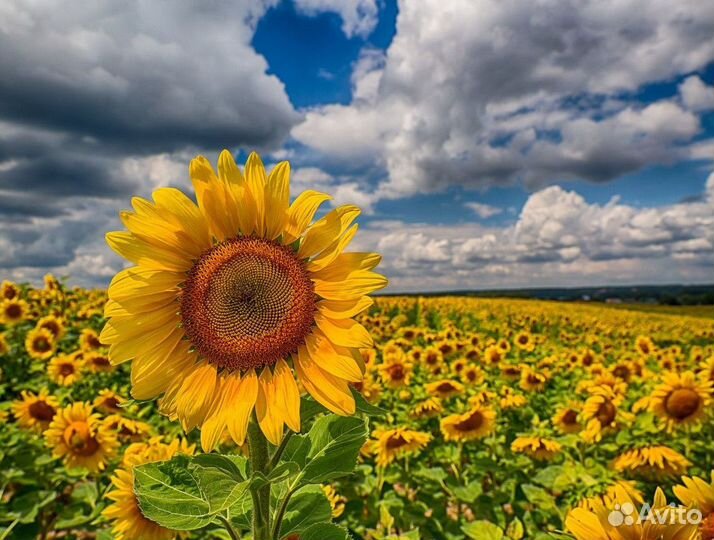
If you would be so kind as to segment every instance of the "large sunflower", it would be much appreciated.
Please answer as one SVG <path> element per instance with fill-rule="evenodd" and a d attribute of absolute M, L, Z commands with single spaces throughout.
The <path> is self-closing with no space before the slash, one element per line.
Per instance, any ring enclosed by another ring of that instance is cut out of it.
<path fill-rule="evenodd" d="M 673 488 L 674 493 L 679 499 L 684 504 L 688 507 L 698 509 L 702 514 L 703 519 L 699 526 L 699 532 L 701 536 L 701 540 L 714 540 L 714 470 L 711 475 L 711 483 L 706 482 L 704 479 L 697 477 L 682 477 L 682 481 L 684 485 L 678 485 Z"/>
<path fill-rule="evenodd" d="M 361 381 L 364 369 L 358 348 L 373 346 L 368 331 L 351 318 L 372 305 L 366 295 L 385 286 L 387 279 L 371 270 L 381 261 L 376 253 L 344 253 L 358 228 L 353 223 L 360 211 L 353 205 L 340 206 L 311 224 L 320 205 L 331 197 L 315 191 L 306 191 L 289 204 L 289 163 L 279 163 L 268 176 L 257 153 L 250 154 L 243 175 L 228 150 L 220 153 L 217 174 L 204 156 L 192 160 L 189 171 L 197 196 L 198 206 L 177 189 L 163 188 L 153 193 L 153 202 L 134 197 L 133 210 L 120 213 L 127 232 L 109 232 L 107 242 L 116 252 L 136 265 L 119 273 L 110 284 L 106 316 L 111 318 L 100 335 L 102 343 L 110 344 L 109 358 L 114 364 L 132 360 L 132 395 L 139 400 L 163 395 L 160 404 L 162 412 L 180 421 L 186 431 L 200 425 L 204 450 L 212 449 L 226 429 L 237 444 L 244 443 L 249 418 L 254 408 L 262 431 L 273 444 L 280 442 L 285 424 L 294 431 L 300 430 L 299 393 L 293 370 L 304 388 L 319 402 L 337 414 L 354 414 L 355 403 L 347 383 Z"/>
<path fill-rule="evenodd" d="M 672 431 L 678 427 L 697 423 L 705 416 L 711 400 L 712 387 L 711 382 L 698 380 L 696 375 L 691 371 L 680 374 L 675 372 L 665 374 L 662 383 L 656 387 L 650 398 L 650 410 L 665 422 L 668 431 Z"/>

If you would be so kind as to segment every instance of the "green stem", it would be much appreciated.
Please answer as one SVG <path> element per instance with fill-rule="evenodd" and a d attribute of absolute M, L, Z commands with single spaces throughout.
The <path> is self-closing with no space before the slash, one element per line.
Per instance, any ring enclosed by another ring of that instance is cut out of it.
<path fill-rule="evenodd" d="M 259 487 L 250 486 L 253 503 L 253 515 L 252 520 L 253 536 L 253 540 L 270 540 L 270 483 Z M 250 450 L 250 463 L 253 474 L 260 472 L 266 476 L 268 472 L 268 463 L 269 459 L 268 446 L 268 442 L 261 430 L 255 417 L 248 425 L 248 439 Z"/>
<path fill-rule="evenodd" d="M 273 527 L 273 532 L 272 536 L 273 540 L 280 540 L 280 531 L 282 524 L 282 522 L 290 500 L 296 489 L 290 489 L 284 498 L 279 509 L 277 514 L 275 520 Z"/>
<path fill-rule="evenodd" d="M 224 527 L 228 533 L 232 540 L 240 540 L 238 533 L 234 530 L 228 519 L 224 516 L 219 514 L 217 519 L 223 523 Z"/>
<path fill-rule="evenodd" d="M 268 467 L 268 471 L 272 470 L 279 463 L 282 456 L 292 435 L 294 431 L 288 430 L 284 436 L 279 447 L 276 450 L 270 460 Z"/>

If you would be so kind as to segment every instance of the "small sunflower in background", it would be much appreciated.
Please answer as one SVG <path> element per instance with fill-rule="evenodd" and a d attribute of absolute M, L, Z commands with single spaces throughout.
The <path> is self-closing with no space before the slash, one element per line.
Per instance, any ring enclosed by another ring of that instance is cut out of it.
<path fill-rule="evenodd" d="M 107 234 L 109 247 L 135 265 L 117 274 L 110 285 L 106 314 L 109 320 L 101 334 L 101 342 L 110 345 L 109 356 L 114 364 L 132 360 L 132 396 L 147 400 L 161 395 L 160 408 L 167 416 L 179 419 L 185 431 L 200 426 L 203 450 L 212 450 L 226 429 L 237 445 L 244 444 L 250 415 L 254 409 L 264 435 L 272 444 L 279 444 L 286 424 L 292 431 L 300 431 L 300 392 L 294 376 L 317 401 L 336 414 L 353 415 L 356 406 L 348 383 L 362 381 L 364 368 L 359 350 L 374 345 L 368 331 L 352 318 L 372 306 L 369 294 L 387 285 L 384 277 L 372 271 L 381 260 L 375 253 L 347 253 L 346 249 L 358 230 L 354 222 L 361 211 L 352 204 L 338 207 L 313 223 L 318 208 L 331 197 L 315 191 L 305 191 L 290 204 L 290 165 L 281 162 L 268 175 L 257 153 L 250 154 L 243 174 L 228 151 L 220 153 L 217 173 L 204 156 L 192 160 L 189 169 L 199 206 L 175 188 L 155 190 L 152 201 L 133 198 L 133 210 L 119 214 L 128 231 Z"/>
<path fill-rule="evenodd" d="M 643 356 L 648 356 L 653 354 L 656 350 L 656 346 L 651 338 L 647 336 L 637 336 L 635 343 L 635 350 Z"/>
<path fill-rule="evenodd" d="M 34 430 L 41 432 L 48 428 L 56 413 L 60 405 L 58 398 L 50 394 L 46 388 L 41 390 L 38 395 L 28 391 L 21 391 L 21 398 L 13 402 L 12 407 L 13 414 L 21 427 Z"/>
<path fill-rule="evenodd" d="M 411 416 L 415 418 L 431 418 L 437 416 L 443 412 L 443 406 L 441 402 L 438 398 L 432 397 L 418 403 L 414 407 L 411 412 Z"/>
<path fill-rule="evenodd" d="M 654 445 L 630 450 L 623 453 L 614 460 L 613 467 L 617 472 L 627 472 L 641 476 L 659 479 L 684 474 L 692 464 L 687 458 L 675 450 L 666 446 Z"/>
<path fill-rule="evenodd" d="M 81 371 L 82 365 L 82 361 L 78 359 L 75 355 L 58 355 L 49 362 L 47 371 L 50 379 L 57 384 L 64 386 L 71 386 L 83 377 Z"/>
<path fill-rule="evenodd" d="M 94 473 L 103 470 L 110 459 L 116 455 L 119 444 L 113 433 L 102 424 L 99 417 L 88 403 L 77 402 L 58 411 L 44 435 L 47 444 L 52 450 L 54 457 L 62 458 L 67 468 L 84 468 Z"/>
<path fill-rule="evenodd" d="M 345 508 L 345 504 L 348 502 L 346 498 L 340 495 L 334 487 L 330 485 L 323 485 L 322 489 L 331 506 L 331 510 L 332 518 L 337 518 L 341 516 L 344 512 Z"/>
<path fill-rule="evenodd" d="M 0 286 L 0 301 L 16 299 L 20 297 L 21 290 L 19 286 L 15 283 L 7 280 L 4 280 Z"/>
<path fill-rule="evenodd" d="M 122 463 L 122 467 L 115 470 L 111 480 L 113 489 L 105 496 L 113 502 L 103 511 L 103 515 L 113 523 L 112 531 L 116 540 L 134 540 L 139 539 L 162 540 L 171 540 L 180 534 L 176 531 L 167 529 L 144 517 L 134 493 L 134 467 L 151 462 L 168 460 L 178 454 L 192 455 L 195 447 L 186 445 L 184 441 L 175 440 L 170 444 L 161 443 L 159 439 L 153 439 L 147 443 L 134 443 L 127 448 Z"/>
<path fill-rule="evenodd" d="M 46 315 L 38 320 L 35 328 L 48 330 L 52 335 L 55 342 L 61 339 L 64 335 L 66 331 L 66 328 L 63 320 L 55 315 Z"/>
<path fill-rule="evenodd" d="M 520 331 L 515 337 L 513 341 L 517 348 L 525 352 L 532 352 L 535 350 L 536 342 L 534 336 L 530 332 L 526 331 Z"/>
<path fill-rule="evenodd" d="M 486 437 L 494 431 L 496 422 L 496 414 L 494 410 L 488 406 L 478 405 L 474 405 L 471 409 L 462 414 L 455 414 L 444 417 L 441 421 L 440 428 L 443 436 L 446 441 L 456 441 L 461 442 L 474 440 Z"/>
<path fill-rule="evenodd" d="M 0 304 L 0 322 L 1 322 L 7 325 L 14 325 L 24 321 L 29 313 L 29 306 L 25 300 L 14 298 L 13 299 L 5 300 Z"/>
<path fill-rule="evenodd" d="M 571 403 L 558 409 L 553 417 L 552 422 L 555 427 L 563 434 L 568 434 L 577 433 L 581 431 L 583 427 L 579 420 L 580 408 L 578 404 L 570 402 Z"/>
<path fill-rule="evenodd" d="M 83 354 L 82 357 L 84 366 L 92 373 L 107 372 L 113 371 L 114 367 L 111 363 L 107 355 L 98 351 L 91 351 Z"/>
<path fill-rule="evenodd" d="M 93 402 L 93 407 L 106 414 L 114 414 L 122 412 L 122 403 L 126 402 L 126 399 L 110 389 L 102 389 Z"/>
<path fill-rule="evenodd" d="M 435 397 L 442 399 L 447 399 L 462 394 L 464 391 L 464 385 L 456 381 L 449 379 L 443 379 L 426 384 L 426 392 Z"/>
<path fill-rule="evenodd" d="M 377 429 L 372 434 L 373 439 L 365 443 L 365 450 L 369 453 L 376 455 L 376 462 L 379 467 L 385 468 L 395 460 L 402 457 L 415 454 L 421 450 L 432 440 L 431 434 L 400 427 L 393 429 Z"/>
<path fill-rule="evenodd" d="M 39 360 L 46 360 L 54 355 L 56 348 L 55 337 L 47 328 L 36 328 L 28 331 L 25 341 L 25 347 L 30 357 Z"/>
<path fill-rule="evenodd" d="M 561 453 L 562 449 L 562 445 L 557 441 L 543 437 L 537 436 L 522 436 L 516 438 L 511 445 L 511 450 L 515 453 L 520 453 L 525 454 L 537 460 L 544 461 L 550 461 Z"/>
<path fill-rule="evenodd" d="M 698 423 L 704 418 L 711 403 L 712 382 L 699 380 L 693 372 L 678 373 L 671 372 L 664 375 L 662 383 L 655 388 L 651 395 L 649 403 L 651 411 L 664 422 L 669 432 L 673 432 L 676 428 Z"/>
<path fill-rule="evenodd" d="M 102 344 L 99 339 L 99 336 L 96 331 L 90 328 L 86 328 L 81 331 L 79 339 L 79 345 L 81 350 L 87 352 L 91 351 L 95 351 L 102 348 Z"/>
<path fill-rule="evenodd" d="M 394 389 L 408 386 L 411 381 L 413 370 L 413 365 L 403 353 L 390 355 L 384 358 L 384 362 L 377 366 L 380 379 L 387 387 Z"/>

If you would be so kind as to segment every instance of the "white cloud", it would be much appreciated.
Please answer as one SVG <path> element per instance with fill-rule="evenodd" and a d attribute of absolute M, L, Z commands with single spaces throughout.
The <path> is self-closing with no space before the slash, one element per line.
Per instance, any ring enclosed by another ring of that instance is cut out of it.
<path fill-rule="evenodd" d="M 473 211 L 477 216 L 483 219 L 487 219 L 494 216 L 502 213 L 503 209 L 501 208 L 482 203 L 474 202 L 468 202 L 463 205 Z"/>
<path fill-rule="evenodd" d="M 369 36 L 377 25 L 378 19 L 378 8 L 375 0 L 294 0 L 296 6 L 299 11 L 305 14 L 314 16 L 319 13 L 328 12 L 335 13 L 342 18 L 342 30 L 348 38 L 357 35 L 365 38 Z"/>
<path fill-rule="evenodd" d="M 714 109 L 714 87 L 706 85 L 699 76 L 690 76 L 681 83 L 679 87 L 679 91 L 684 105 L 691 110 L 696 111 L 702 111 Z"/>

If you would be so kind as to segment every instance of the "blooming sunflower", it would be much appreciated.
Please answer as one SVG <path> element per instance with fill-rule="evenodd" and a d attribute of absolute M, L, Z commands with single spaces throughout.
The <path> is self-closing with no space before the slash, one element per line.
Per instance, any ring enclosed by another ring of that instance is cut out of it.
<path fill-rule="evenodd" d="M 107 355 L 100 352 L 94 351 L 83 354 L 83 363 L 92 373 L 107 372 L 112 371 L 113 367 Z"/>
<path fill-rule="evenodd" d="M 115 539 L 122 540 L 145 539 L 150 540 L 170 540 L 178 536 L 177 532 L 163 527 L 148 519 L 142 513 L 133 489 L 134 481 L 133 469 L 136 466 L 151 462 L 168 460 L 178 453 L 192 455 L 194 448 L 181 443 L 176 439 L 170 444 L 164 444 L 157 439 L 153 439 L 148 443 L 135 443 L 127 449 L 122 463 L 123 467 L 116 470 L 111 479 L 114 489 L 105 496 L 114 502 L 103 511 L 104 516 L 115 523 L 112 529 Z"/>
<path fill-rule="evenodd" d="M 620 472 L 628 471 L 640 475 L 658 478 L 679 475 L 683 474 L 692 464 L 687 458 L 678 452 L 666 446 L 649 446 L 626 451 L 616 458 L 613 464 L 614 469 Z"/>
<path fill-rule="evenodd" d="M 471 409 L 462 414 L 449 415 L 441 420 L 441 431 L 446 441 L 469 441 L 485 437 L 492 433 L 495 428 L 496 418 L 496 413 L 492 408 L 480 405 L 474 405 Z"/>
<path fill-rule="evenodd" d="M 411 379 L 413 371 L 412 370 L 413 364 L 407 360 L 403 352 L 399 354 L 393 354 L 385 357 L 384 362 L 377 367 L 381 381 L 390 388 L 394 389 L 407 386 Z"/>
<path fill-rule="evenodd" d="M 691 371 L 680 374 L 675 372 L 666 373 L 661 384 L 654 389 L 649 402 L 651 411 L 664 421 L 669 432 L 678 427 L 697 423 L 704 417 L 711 402 L 712 382 L 697 380 L 696 375 Z"/>
<path fill-rule="evenodd" d="M 525 352 L 532 352 L 535 348 L 535 338 L 530 332 L 526 331 L 521 331 L 515 336 L 514 343 L 517 348 Z"/>
<path fill-rule="evenodd" d="M 643 356 L 648 356 L 656 351 L 656 347 L 654 343 L 650 337 L 641 335 L 636 338 L 635 345 L 635 350 Z"/>
<path fill-rule="evenodd" d="M 80 335 L 79 340 L 80 349 L 85 352 L 97 350 L 101 348 L 102 344 L 96 331 L 90 328 L 86 328 L 81 331 Z"/>
<path fill-rule="evenodd" d="M 45 360 L 53 356 L 56 350 L 56 345 L 54 339 L 54 335 L 48 330 L 44 328 L 36 328 L 29 331 L 27 334 L 25 342 L 25 347 L 30 357 L 40 360 Z"/>
<path fill-rule="evenodd" d="M 55 415 L 59 407 L 59 400 L 54 396 L 50 395 L 47 389 L 42 389 L 38 395 L 28 391 L 21 391 L 21 399 L 14 401 L 12 406 L 13 414 L 17 420 L 18 424 L 23 428 L 36 430 L 41 432 L 47 429 Z"/>
<path fill-rule="evenodd" d="M 426 384 L 426 391 L 433 396 L 443 399 L 449 398 L 461 394 L 464 390 L 464 386 L 460 383 L 456 381 L 447 379 L 443 379 Z"/>
<path fill-rule="evenodd" d="M 119 413 L 122 411 L 121 404 L 127 400 L 113 391 L 109 389 L 102 389 L 93 402 L 94 407 L 104 413 L 111 414 Z"/>
<path fill-rule="evenodd" d="M 254 407 L 261 430 L 274 445 L 280 442 L 285 424 L 294 431 L 300 430 L 300 396 L 293 369 L 307 392 L 333 412 L 345 415 L 355 413 L 355 403 L 347 382 L 360 382 L 364 371 L 359 349 L 373 346 L 366 328 L 351 318 L 372 305 L 368 294 L 387 285 L 384 277 L 372 271 L 381 258 L 375 253 L 348 253 L 344 251 L 356 233 L 357 206 L 341 206 L 311 224 L 317 210 L 330 196 L 314 191 L 303 192 L 289 205 L 289 163 L 279 163 L 268 176 L 257 153 L 250 154 L 243 175 L 227 150 L 220 154 L 217 174 L 205 157 L 194 158 L 189 167 L 199 206 L 175 188 L 155 190 L 152 202 L 135 197 L 132 201 L 134 211 L 120 213 L 128 232 L 109 232 L 106 242 L 119 254 L 136 265 L 117 274 L 109 287 L 106 316 L 110 318 L 101 334 L 101 342 L 110 345 L 109 358 L 114 364 L 132 360 L 132 395 L 139 400 L 161 396 L 160 409 L 171 418 L 178 418 L 186 431 L 200 425 L 203 449 L 211 450 L 226 429 L 237 444 L 244 443 L 249 418 Z"/>
<path fill-rule="evenodd" d="M 4 300 L 0 306 L 0 321 L 7 325 L 13 325 L 24 321 L 29 311 L 29 307 L 26 301 L 20 299 L 14 298 L 9 300 Z"/>
<path fill-rule="evenodd" d="M 463 369 L 460 374 L 460 379 L 466 384 L 472 385 L 476 385 L 481 384 L 485 380 L 485 376 L 481 368 L 473 364 L 468 364 Z"/>
<path fill-rule="evenodd" d="M 58 317 L 54 315 L 48 315 L 41 318 L 36 324 L 36 328 L 40 329 L 40 328 L 48 330 L 52 335 L 54 340 L 56 341 L 62 338 L 65 332 L 65 326 L 63 321 Z"/>
<path fill-rule="evenodd" d="M 374 431 L 372 435 L 373 439 L 366 443 L 367 451 L 376 455 L 376 462 L 379 467 L 385 468 L 396 459 L 403 457 L 409 454 L 413 454 L 421 450 L 432 440 L 431 434 L 400 427 L 393 429 L 378 429 Z"/>
<path fill-rule="evenodd" d="M 701 540 L 714 540 L 714 471 L 712 471 L 710 484 L 700 477 L 682 477 L 682 481 L 684 485 L 678 485 L 673 488 L 674 493 L 681 502 L 688 507 L 698 509 L 702 514 L 703 519 L 699 526 L 699 532 L 701 536 Z"/>
<path fill-rule="evenodd" d="M 557 441 L 541 437 L 533 436 L 518 437 L 511 443 L 511 450 L 516 453 L 524 453 L 537 460 L 548 461 L 557 456 L 562 451 L 562 445 Z"/>
<path fill-rule="evenodd" d="M 81 371 L 82 363 L 75 355 L 61 355 L 55 357 L 49 362 L 48 369 L 48 375 L 52 381 L 63 386 L 71 386 L 82 377 Z"/>
<path fill-rule="evenodd" d="M 430 418 L 439 415 L 443 410 L 443 406 L 438 398 L 433 397 L 425 400 L 417 404 L 411 411 L 411 415 L 416 418 Z"/>
<path fill-rule="evenodd" d="M 4 280 L 0 286 L 0 300 L 12 300 L 18 298 L 20 295 L 20 287 L 15 283 L 10 281 Z"/>
<path fill-rule="evenodd" d="M 111 414 L 102 421 L 103 425 L 118 437 L 120 441 L 130 441 L 137 442 L 142 440 L 152 431 L 152 427 L 147 423 L 127 418 L 119 414 Z"/>
<path fill-rule="evenodd" d="M 678 522 L 673 514 L 677 511 L 667 504 L 666 497 L 661 489 L 657 488 L 652 509 L 657 512 L 654 516 L 663 518 L 661 524 L 657 518 L 641 522 L 637 515 L 633 515 L 637 510 L 631 497 L 624 489 L 616 487 L 613 499 L 604 498 L 592 500 L 592 509 L 582 507 L 571 510 L 566 517 L 566 528 L 574 535 L 577 540 L 694 540 L 697 536 L 696 525 Z M 612 522 L 611 513 L 615 510 L 626 509 L 631 519 L 627 520 L 624 515 L 622 523 Z M 668 518 L 668 512 L 672 513 Z"/>
<path fill-rule="evenodd" d="M 520 386 L 523 390 L 531 392 L 540 392 L 544 390 L 548 382 L 549 378 L 548 374 L 543 372 L 540 373 L 532 369 L 528 368 L 522 371 L 520 379 Z"/>
<path fill-rule="evenodd" d="M 77 402 L 58 411 L 44 435 L 47 445 L 53 449 L 53 456 L 63 458 L 65 465 L 70 468 L 85 468 L 92 472 L 97 472 L 103 470 L 108 462 L 116 453 L 119 443 L 111 431 L 100 422 L 99 415 L 93 413 L 92 408 L 88 403 Z"/>
<path fill-rule="evenodd" d="M 578 419 L 579 413 L 579 407 L 574 404 L 570 404 L 570 405 L 562 407 L 557 411 L 552 420 L 553 423 L 561 433 L 565 434 L 578 433 L 582 428 L 582 426 Z"/>

